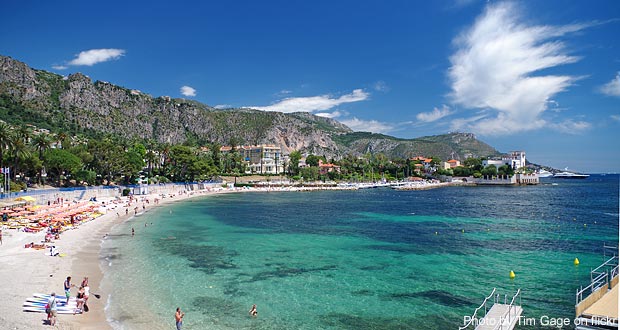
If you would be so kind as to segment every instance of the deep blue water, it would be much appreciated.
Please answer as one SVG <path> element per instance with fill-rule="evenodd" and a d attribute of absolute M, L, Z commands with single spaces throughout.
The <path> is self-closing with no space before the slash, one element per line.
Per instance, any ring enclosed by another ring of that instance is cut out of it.
<path fill-rule="evenodd" d="M 197 329 L 448 329 L 457 328 L 495 286 L 501 294 L 511 295 L 521 287 L 525 317 L 574 317 L 575 290 L 589 281 L 589 270 L 603 261 L 603 243 L 618 244 L 618 175 L 594 176 L 584 180 L 543 179 L 542 185 L 518 187 L 453 187 L 422 191 L 395 191 L 388 189 L 348 191 L 245 193 L 213 196 L 162 207 L 117 227 L 103 251 L 113 263 L 107 281 L 114 286 L 108 315 L 119 328 L 167 328 L 177 305 L 187 310 L 186 326 Z M 250 318 L 246 312 L 253 303 L 258 304 L 259 318 Z M 135 226 L 138 235 L 132 239 L 127 233 Z M 517 275 L 513 281 L 507 276 L 512 269 Z M 573 258 L 579 258 L 581 265 L 573 266 Z M 153 226 L 143 227 L 144 222 L 153 222 Z"/>

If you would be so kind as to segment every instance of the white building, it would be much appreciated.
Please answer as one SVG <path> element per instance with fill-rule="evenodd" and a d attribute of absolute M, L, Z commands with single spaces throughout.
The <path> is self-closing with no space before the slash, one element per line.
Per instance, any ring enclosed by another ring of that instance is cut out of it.
<path fill-rule="evenodd" d="M 525 167 L 526 163 L 525 152 L 523 151 L 513 151 L 508 154 L 504 155 L 499 159 L 491 159 L 483 160 L 482 163 L 483 166 L 494 165 L 497 167 L 500 167 L 504 165 L 507 165 L 516 170 L 522 167 Z"/>

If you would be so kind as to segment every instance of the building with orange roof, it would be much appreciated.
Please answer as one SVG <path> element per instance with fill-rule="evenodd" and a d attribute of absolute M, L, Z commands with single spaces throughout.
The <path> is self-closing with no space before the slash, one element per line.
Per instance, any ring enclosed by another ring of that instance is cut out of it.
<path fill-rule="evenodd" d="M 323 163 L 323 162 L 320 158 L 319 160 L 319 174 L 321 175 L 325 175 L 328 173 L 333 172 L 340 173 L 340 166 L 330 163 Z"/>

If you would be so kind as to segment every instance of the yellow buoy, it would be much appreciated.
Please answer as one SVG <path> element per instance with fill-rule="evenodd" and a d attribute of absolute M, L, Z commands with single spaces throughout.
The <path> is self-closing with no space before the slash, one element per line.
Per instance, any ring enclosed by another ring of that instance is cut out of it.
<path fill-rule="evenodd" d="M 515 275 L 514 271 L 511 270 L 509 275 L 510 279 L 514 279 L 516 275 Z"/>
<path fill-rule="evenodd" d="M 463 234 L 465 232 L 463 228 L 462 231 Z"/>
<path fill-rule="evenodd" d="M 584 227 L 587 227 L 587 224 L 584 224 Z"/>
<path fill-rule="evenodd" d="M 574 261 L 574 265 L 576 266 L 580 264 L 578 263 L 580 263 L 578 258 L 575 258 Z"/>
<path fill-rule="evenodd" d="M 435 235 L 438 235 L 438 232 L 436 230 Z"/>

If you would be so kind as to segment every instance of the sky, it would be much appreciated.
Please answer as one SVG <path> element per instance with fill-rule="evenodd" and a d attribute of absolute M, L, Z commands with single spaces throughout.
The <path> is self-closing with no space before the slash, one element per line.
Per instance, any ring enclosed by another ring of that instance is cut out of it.
<path fill-rule="evenodd" d="M 0 6 L 0 55 L 10 56 L 35 68 L 65 75 L 80 72 L 97 79 L 153 95 L 187 98 L 221 109 L 246 107 L 266 111 L 294 112 L 303 111 L 337 120 L 357 131 L 368 131 L 406 138 L 468 131 L 500 151 L 524 150 L 529 162 L 584 172 L 620 172 L 620 0 L 479 1 L 475 0 L 403 1 L 289 1 L 58 1 L 4 0 Z"/>

